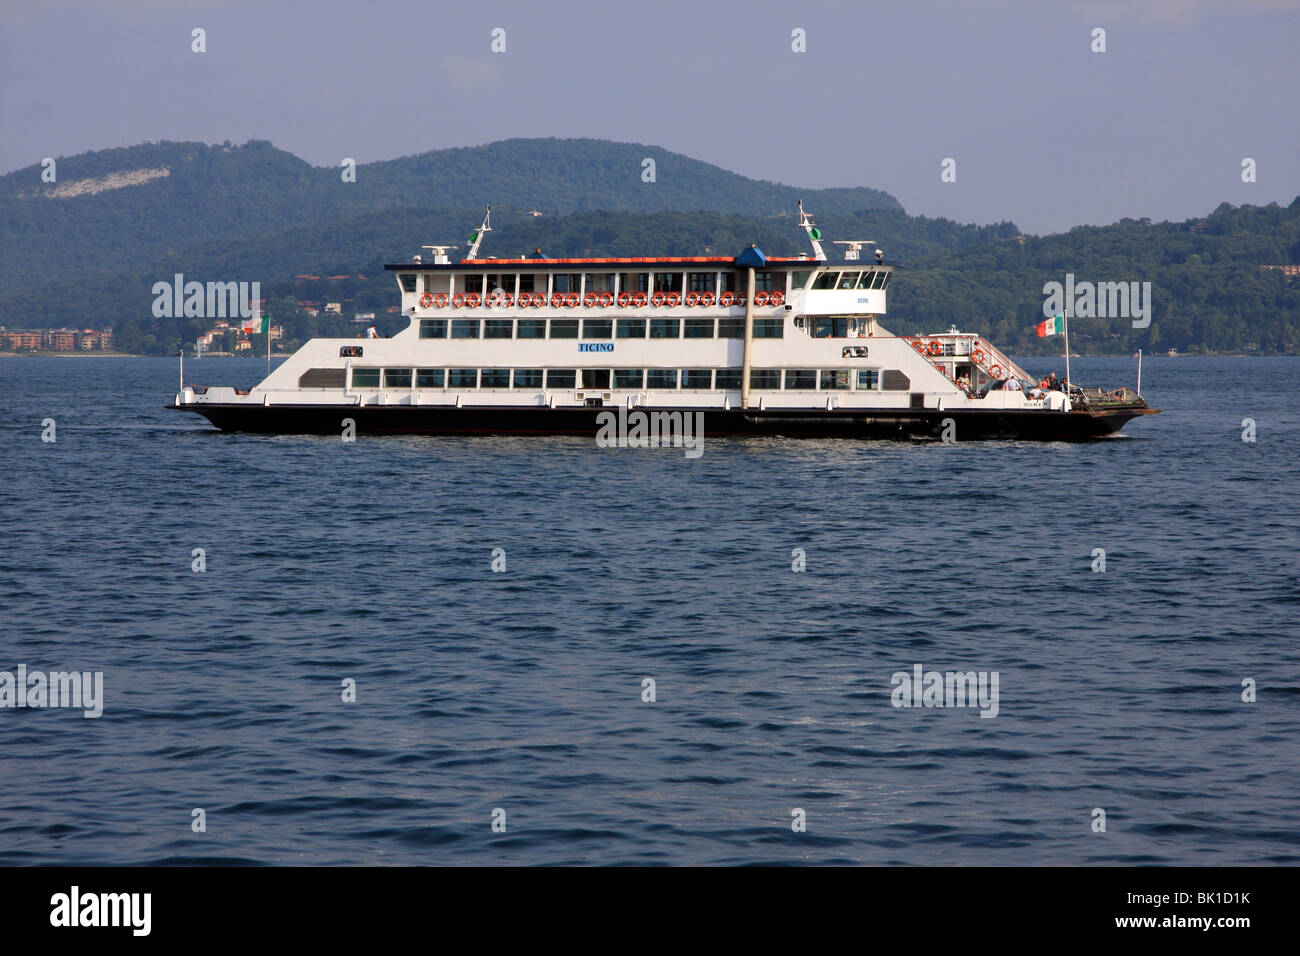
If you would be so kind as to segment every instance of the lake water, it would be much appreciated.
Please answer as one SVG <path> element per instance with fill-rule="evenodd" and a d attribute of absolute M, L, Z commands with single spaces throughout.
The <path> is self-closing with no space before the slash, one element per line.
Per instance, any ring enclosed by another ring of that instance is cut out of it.
<path fill-rule="evenodd" d="M 163 410 L 177 388 L 175 359 L 0 358 L 0 670 L 103 672 L 103 716 L 90 720 L 74 709 L 0 709 L 0 863 L 534 864 L 539 863 L 1294 864 L 1300 861 L 1300 413 L 1300 359 L 1147 359 L 1143 391 L 1165 414 L 1130 423 L 1120 438 L 1085 444 L 710 440 L 697 460 L 672 449 L 604 449 L 578 438 L 322 438 L 221 435 L 196 416 Z M 998 673 L 997 716 L 971 708 L 894 708 L 892 675 L 922 669 Z M 210 359 L 187 365 L 187 381 L 247 387 L 266 371 L 262 361 Z M 1075 360 L 1074 378 L 1089 385 L 1133 384 L 1133 360 Z M 1027 360 L 1030 372 L 1064 371 L 1061 361 Z M 1243 418 L 1256 421 L 1257 441 L 1242 441 Z M 56 442 L 41 441 L 45 418 L 55 419 Z M 806 833 L 791 830 L 796 807 L 806 813 Z M 191 829 L 194 809 L 204 809 L 206 832 Z M 1244 679 L 1256 682 L 1255 702 L 1242 701 Z"/>

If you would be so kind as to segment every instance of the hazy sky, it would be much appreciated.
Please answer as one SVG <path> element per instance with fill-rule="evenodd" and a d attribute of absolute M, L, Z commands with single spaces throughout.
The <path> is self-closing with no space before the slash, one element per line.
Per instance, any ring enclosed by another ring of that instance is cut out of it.
<path fill-rule="evenodd" d="M 1300 191 L 1300 0 L 1044 0 L 825 2 L 756 0 L 614 3 L 531 0 L 524 2 L 203 2 L 132 0 L 3 2 L 0 8 L 0 169 L 7 172 L 55 156 L 155 139 L 241 142 L 261 137 L 318 165 L 337 165 L 345 155 L 362 162 L 519 136 L 592 137 L 659 145 L 752 177 L 811 187 L 862 185 L 886 189 L 913 212 L 983 223 L 1011 219 L 1031 233 L 1133 217 L 1181 219 L 1209 212 L 1220 202 L 1289 203 Z M 190 51 L 194 27 L 206 30 L 207 53 Z M 956 182 L 940 182 L 941 161 L 956 159 Z M 1258 182 L 1242 183 L 1241 162 L 1254 158 Z M 1092 53 L 1094 27 L 1105 29 L 1106 53 Z M 505 53 L 491 52 L 492 30 L 505 29 Z M 795 29 L 806 31 L 806 53 L 792 52 Z"/>

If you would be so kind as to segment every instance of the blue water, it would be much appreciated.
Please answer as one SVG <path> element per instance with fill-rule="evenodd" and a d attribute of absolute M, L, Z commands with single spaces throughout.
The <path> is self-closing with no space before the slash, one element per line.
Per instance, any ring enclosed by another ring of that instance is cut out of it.
<path fill-rule="evenodd" d="M 198 418 L 162 409 L 176 388 L 174 359 L 0 358 L 0 669 L 103 671 L 104 716 L 54 709 L 0 709 L 0 863 L 532 864 L 588 863 L 1251 864 L 1300 862 L 1300 522 L 1299 359 L 1148 359 L 1143 389 L 1165 414 L 1131 423 L 1120 438 L 1085 444 L 710 440 L 698 460 L 671 449 L 606 449 L 575 438 L 275 438 L 217 434 Z M 919 663 L 927 669 L 999 672 L 999 711 L 893 708 L 890 676 Z M 248 386 L 266 369 L 259 361 L 209 359 L 186 369 L 189 381 Z M 1111 387 L 1133 382 L 1132 360 L 1077 360 L 1074 378 Z M 792 808 L 807 811 L 807 833 L 791 832 Z M 1064 371 L 1060 362 L 1028 360 L 1030 372 Z M 57 442 L 41 442 L 42 419 L 55 418 Z M 1258 441 L 1241 441 L 1244 417 L 1257 421 Z M 1242 679 L 1256 680 L 1258 701 L 1242 702 Z M 191 831 L 192 809 L 206 810 L 206 833 Z M 644 677 L 656 680 L 657 701 L 641 702 Z M 356 680 L 357 702 L 341 701 L 343 679 Z M 192 549 L 206 549 L 206 571 L 191 571 Z M 1092 832 L 1093 808 L 1106 810 L 1106 833 Z M 793 548 L 806 550 L 806 572 L 791 571 Z M 492 832 L 493 808 L 506 810 L 506 832 Z M 1092 572 L 1094 548 L 1106 549 L 1106 572 Z M 505 549 L 506 571 L 491 571 L 493 548 Z"/>

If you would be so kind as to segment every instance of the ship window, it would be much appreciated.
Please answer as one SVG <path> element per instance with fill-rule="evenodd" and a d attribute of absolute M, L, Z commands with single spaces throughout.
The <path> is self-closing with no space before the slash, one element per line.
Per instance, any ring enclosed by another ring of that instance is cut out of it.
<path fill-rule="evenodd" d="M 467 293 L 476 293 L 481 294 L 483 290 L 483 275 L 476 273 L 474 274 L 467 274 L 464 278 L 464 291 Z"/>
<path fill-rule="evenodd" d="M 400 279 L 403 291 L 409 293 L 415 293 L 417 288 L 416 284 L 417 280 L 416 274 L 412 273 L 408 274 L 401 274 Z"/>
<path fill-rule="evenodd" d="M 546 387 L 552 389 L 571 388 L 575 387 L 576 381 L 576 370 L 570 369 L 550 369 L 546 371 Z"/>
<path fill-rule="evenodd" d="M 550 338 L 555 339 L 574 339 L 578 338 L 578 330 L 579 324 L 577 319 L 555 319 L 550 321 Z"/>
<path fill-rule="evenodd" d="M 838 390 L 845 390 L 850 388 L 850 374 L 848 370 L 821 370 L 820 375 L 820 385 L 821 389 Z"/>
<path fill-rule="evenodd" d="M 721 274 L 721 284 L 719 288 L 720 292 L 728 291 L 735 292 L 739 291 L 740 287 L 740 280 L 738 274 L 733 271 L 726 271 Z"/>
<path fill-rule="evenodd" d="M 610 388 L 610 369 L 582 369 L 582 387 L 587 388 Z"/>
<path fill-rule="evenodd" d="M 545 337 L 546 324 L 545 320 L 533 320 L 519 320 L 518 323 L 517 337 L 521 339 L 537 339 Z"/>
<path fill-rule="evenodd" d="M 553 293 L 560 294 L 575 293 L 580 292 L 581 274 L 570 274 L 558 273 L 553 276 L 554 282 Z"/>
<path fill-rule="evenodd" d="M 761 271 L 756 273 L 755 280 L 755 287 L 756 291 L 770 291 L 776 288 L 774 272 L 769 271 Z"/>
<path fill-rule="evenodd" d="M 484 339 L 512 339 L 514 320 L 504 319 L 489 319 L 484 321 Z"/>
<path fill-rule="evenodd" d="M 510 369 L 483 369 L 481 373 L 480 388 L 509 388 L 510 384 Z"/>
<path fill-rule="evenodd" d="M 680 338 L 680 324 L 681 320 L 677 318 L 661 319 L 656 318 L 650 320 L 650 338 Z"/>
<path fill-rule="evenodd" d="M 837 274 L 832 272 L 823 273 L 817 277 L 812 288 L 819 290 L 835 288 L 836 282 Z"/>
<path fill-rule="evenodd" d="M 678 373 L 676 369 L 650 369 L 647 373 L 647 388 L 654 389 L 676 389 Z"/>
<path fill-rule="evenodd" d="M 400 369 L 394 368 L 389 368 L 384 370 L 384 388 L 410 388 L 412 381 L 412 374 L 411 369 L 407 368 Z"/>
<path fill-rule="evenodd" d="M 851 289 L 855 288 L 856 283 L 859 273 L 851 272 L 844 272 L 840 274 L 838 289 Z"/>
<path fill-rule="evenodd" d="M 522 274 L 518 276 L 519 284 L 519 293 L 532 293 L 535 289 L 535 274 Z"/>
<path fill-rule="evenodd" d="M 816 372 L 812 370 L 785 370 L 785 389 L 814 389 L 816 385 Z"/>
<path fill-rule="evenodd" d="M 448 370 L 448 386 L 452 388 L 472 388 L 476 387 L 478 379 L 478 369 L 453 368 Z"/>
<path fill-rule="evenodd" d="M 514 388 L 540 388 L 542 385 L 542 371 L 539 369 L 516 369 L 514 372 Z"/>
<path fill-rule="evenodd" d="M 657 292 L 682 292 L 682 274 L 673 272 L 656 272 L 654 275 L 654 290 Z"/>
<path fill-rule="evenodd" d="M 360 346 L 341 346 L 339 352 L 340 357 L 363 357 L 363 348 Z"/>
<path fill-rule="evenodd" d="M 644 387 L 644 369 L 614 369 L 613 374 L 614 388 L 640 389 Z"/>
<path fill-rule="evenodd" d="M 485 286 L 488 292 L 492 292 L 499 291 L 513 295 L 514 293 L 514 277 L 510 275 L 487 274 L 486 279 Z"/>
<path fill-rule="evenodd" d="M 777 317 L 777 319 L 755 319 L 753 334 L 754 338 L 783 338 L 784 320 Z"/>
<path fill-rule="evenodd" d="M 741 389 L 742 369 L 717 369 L 715 388 L 720 389 Z"/>
<path fill-rule="evenodd" d="M 875 289 L 883 289 L 887 280 L 888 274 L 882 270 L 875 270 L 873 279 L 872 288 Z"/>
<path fill-rule="evenodd" d="M 891 391 L 908 391 L 910 388 L 910 379 L 906 374 L 898 370 L 885 370 L 881 377 L 881 386 L 882 390 Z"/>
<path fill-rule="evenodd" d="M 607 273 L 590 273 L 586 275 L 586 292 L 601 292 L 613 290 L 613 274 Z"/>
<path fill-rule="evenodd" d="M 685 321 L 685 338 L 714 338 L 715 319 L 687 318 Z"/>
<path fill-rule="evenodd" d="M 359 388 L 375 388 L 379 387 L 380 381 L 380 368 L 353 368 L 352 373 L 352 386 L 354 389 Z"/>
<path fill-rule="evenodd" d="M 620 290 L 633 293 L 650 291 L 649 273 L 641 272 L 643 273 L 625 273 L 619 275 L 619 282 Z"/>
<path fill-rule="evenodd" d="M 712 382 L 712 370 L 704 369 L 684 369 L 681 374 L 682 378 L 681 383 L 681 388 L 700 389 L 710 389 Z"/>
<path fill-rule="evenodd" d="M 792 273 L 792 289 L 802 289 L 806 284 L 811 273 L 806 270 L 801 271 L 796 271 Z"/>
<path fill-rule="evenodd" d="M 847 327 L 848 319 L 844 317 L 819 317 L 815 319 L 814 334 L 815 338 L 832 337 L 847 337 Z"/>
<path fill-rule="evenodd" d="M 718 320 L 718 330 L 717 334 L 719 338 L 744 338 L 745 334 L 745 320 L 742 318 L 722 318 Z"/>
<path fill-rule="evenodd" d="M 693 272 L 688 274 L 688 285 L 689 291 L 702 292 L 711 292 L 714 290 L 716 274 L 712 272 Z"/>
<path fill-rule="evenodd" d="M 447 321 L 436 319 L 424 319 L 420 321 L 420 332 L 419 337 L 423 339 L 428 338 L 445 338 L 447 335 Z"/>
<path fill-rule="evenodd" d="M 479 338 L 479 320 L 473 319 L 456 319 L 452 320 L 451 335 L 452 339 Z"/>
<path fill-rule="evenodd" d="M 752 369 L 750 387 L 756 389 L 779 389 L 781 381 L 781 370 L 757 369 Z"/>
<path fill-rule="evenodd" d="M 590 339 L 608 339 L 612 337 L 612 331 L 613 321 L 610 319 L 585 319 L 583 322 L 583 337 Z"/>
<path fill-rule="evenodd" d="M 646 321 L 643 319 L 619 319 L 617 323 L 617 336 L 620 338 L 645 338 L 646 334 Z"/>
<path fill-rule="evenodd" d="M 884 289 L 888 286 L 891 280 L 892 276 L 892 272 L 883 272 L 884 278 L 878 288 Z"/>
<path fill-rule="evenodd" d="M 299 388 L 345 388 L 347 370 L 343 368 L 314 368 L 305 372 L 299 377 Z"/>
<path fill-rule="evenodd" d="M 872 369 L 861 369 L 857 371 L 857 388 L 860 390 L 876 390 L 879 386 L 879 374 L 878 370 Z"/>
<path fill-rule="evenodd" d="M 875 274 L 875 270 L 868 270 L 861 273 L 859 279 L 857 286 L 858 289 L 870 289 L 872 280 Z"/>
<path fill-rule="evenodd" d="M 438 369 L 417 369 L 416 374 L 416 388 L 443 388 L 445 380 L 445 370 L 440 368 Z"/>

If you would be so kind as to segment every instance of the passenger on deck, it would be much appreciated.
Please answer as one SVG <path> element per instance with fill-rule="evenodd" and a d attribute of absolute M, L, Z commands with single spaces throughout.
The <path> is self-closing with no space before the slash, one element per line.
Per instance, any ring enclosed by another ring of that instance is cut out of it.
<path fill-rule="evenodd" d="M 1020 383 L 1016 378 L 1013 377 L 1006 380 L 1001 386 L 1001 390 L 1012 391 L 1022 391 L 1022 387 Z"/>

